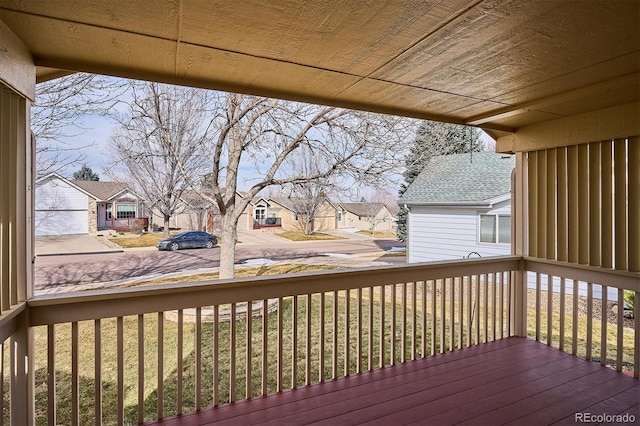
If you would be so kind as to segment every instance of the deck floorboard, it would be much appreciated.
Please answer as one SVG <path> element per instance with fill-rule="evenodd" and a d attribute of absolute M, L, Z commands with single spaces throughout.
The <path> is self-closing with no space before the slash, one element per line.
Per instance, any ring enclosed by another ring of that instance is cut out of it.
<path fill-rule="evenodd" d="M 178 426 L 229 424 L 240 425 L 271 424 L 275 425 L 302 424 L 336 425 L 376 424 L 383 425 L 428 424 L 447 425 L 462 424 L 477 425 L 500 424 L 526 425 L 575 424 L 575 413 L 607 414 L 612 415 L 627 413 L 640 420 L 639 405 L 640 385 L 638 380 L 591 362 L 586 361 L 529 339 L 510 338 L 421 359 L 298 388 L 280 393 L 205 409 L 198 412 L 147 423 L 147 425 Z"/>

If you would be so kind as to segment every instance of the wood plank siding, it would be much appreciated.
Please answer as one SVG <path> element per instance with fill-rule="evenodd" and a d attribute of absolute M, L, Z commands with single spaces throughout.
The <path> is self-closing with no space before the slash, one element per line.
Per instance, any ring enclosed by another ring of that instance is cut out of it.
<path fill-rule="evenodd" d="M 497 424 L 538 425 L 575 422 L 576 415 L 581 413 L 635 416 L 636 420 L 640 418 L 639 399 L 640 381 L 526 338 L 513 337 L 351 376 L 213 408 L 190 414 L 147 423 L 147 425 L 277 424 L 312 424 L 345 425 L 366 423 L 383 425 L 420 424 L 446 425 L 451 424 Z"/>

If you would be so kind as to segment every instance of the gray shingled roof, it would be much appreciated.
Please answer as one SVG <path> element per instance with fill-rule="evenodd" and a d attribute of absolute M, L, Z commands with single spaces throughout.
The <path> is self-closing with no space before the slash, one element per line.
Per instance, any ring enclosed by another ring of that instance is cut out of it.
<path fill-rule="evenodd" d="M 399 204 L 422 204 L 463 203 L 482 202 L 510 192 L 512 170 L 515 166 L 515 157 L 492 152 L 479 152 L 472 155 L 468 153 L 433 157 L 425 168 L 416 178 L 399 200 Z"/>
<path fill-rule="evenodd" d="M 370 203 L 362 202 L 360 203 L 339 203 L 339 205 L 345 210 L 357 216 L 367 217 L 372 215 L 376 215 L 386 205 L 382 203 Z"/>
<path fill-rule="evenodd" d="M 71 182 L 75 185 L 83 189 L 93 195 L 100 200 L 107 200 L 118 193 L 128 187 L 125 183 L 117 182 L 91 181 L 73 180 Z"/>

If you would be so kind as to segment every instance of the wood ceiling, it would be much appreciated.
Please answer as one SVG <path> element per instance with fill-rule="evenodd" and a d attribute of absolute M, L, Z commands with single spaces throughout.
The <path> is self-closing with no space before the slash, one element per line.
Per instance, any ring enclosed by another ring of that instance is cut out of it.
<path fill-rule="evenodd" d="M 59 70 L 84 71 L 276 97 L 480 126 L 499 134 L 539 122 L 638 101 L 640 96 L 640 1 L 468 0 L 272 0 L 268 1 L 150 0 L 56 0 L 38 1 L 0 0 L 0 18 L 31 51 L 40 81 L 59 74 Z"/>

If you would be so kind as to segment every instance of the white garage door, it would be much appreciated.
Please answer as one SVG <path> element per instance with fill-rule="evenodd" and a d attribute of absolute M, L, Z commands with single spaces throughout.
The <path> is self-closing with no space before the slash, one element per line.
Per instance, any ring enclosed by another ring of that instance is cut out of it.
<path fill-rule="evenodd" d="M 77 234 L 88 234 L 88 214 L 87 210 L 35 210 L 35 232 L 36 236 L 58 235 Z"/>

